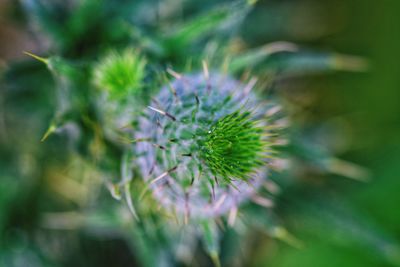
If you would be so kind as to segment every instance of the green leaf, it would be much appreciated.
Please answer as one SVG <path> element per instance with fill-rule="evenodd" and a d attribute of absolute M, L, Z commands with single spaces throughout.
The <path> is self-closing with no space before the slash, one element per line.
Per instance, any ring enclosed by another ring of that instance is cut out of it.
<path fill-rule="evenodd" d="M 186 45 L 191 42 L 202 37 L 207 34 L 215 30 L 229 15 L 228 10 L 224 8 L 225 9 L 219 9 L 209 12 L 194 19 L 180 26 L 172 33 L 166 37 L 166 41 L 171 44 L 178 44 L 181 46 Z"/>
<path fill-rule="evenodd" d="M 219 237 L 216 224 L 214 221 L 204 221 L 202 224 L 203 236 L 204 248 L 211 258 L 213 262 L 216 267 L 220 267 L 221 266 L 219 258 Z"/>
<path fill-rule="evenodd" d="M 236 56 L 232 59 L 229 65 L 229 70 L 232 72 L 237 72 L 256 65 L 261 63 L 267 59 L 272 55 L 276 53 L 285 52 L 295 52 L 299 48 L 295 44 L 287 42 L 276 42 L 268 44 L 263 46 L 249 51 Z"/>

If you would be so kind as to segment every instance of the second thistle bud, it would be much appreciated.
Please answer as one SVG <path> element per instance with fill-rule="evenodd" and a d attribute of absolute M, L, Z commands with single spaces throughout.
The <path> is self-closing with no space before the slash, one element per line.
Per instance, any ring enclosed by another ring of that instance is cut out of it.
<path fill-rule="evenodd" d="M 94 83 L 98 88 L 106 93 L 111 99 L 125 98 L 130 95 L 137 94 L 141 88 L 145 74 L 145 61 L 139 54 L 132 49 L 129 48 L 121 52 L 113 51 L 108 52 L 105 56 L 100 59 L 94 67 Z"/>
<path fill-rule="evenodd" d="M 146 62 L 140 54 L 132 49 L 129 48 L 121 52 L 112 51 L 107 54 L 96 63 L 93 68 L 93 82 L 98 91 L 97 103 L 106 127 L 105 132 L 110 136 L 114 136 L 120 129 L 128 126 L 133 120 L 137 108 L 141 106 L 144 98 L 143 81 L 145 77 L 145 68 Z"/>

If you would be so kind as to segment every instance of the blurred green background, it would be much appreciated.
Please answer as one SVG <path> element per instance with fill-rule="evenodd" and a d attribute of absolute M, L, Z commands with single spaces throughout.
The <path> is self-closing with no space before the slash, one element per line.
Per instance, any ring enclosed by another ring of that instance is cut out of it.
<path fill-rule="evenodd" d="M 298 107 L 297 122 L 305 129 L 317 126 L 323 137 L 314 141 L 334 147 L 339 158 L 365 167 L 370 174 L 368 181 L 357 181 L 332 174 L 305 173 L 299 181 L 285 188 L 277 200 L 274 211 L 282 224 L 302 243 L 299 249 L 256 231 L 237 246 L 241 248 L 232 255 L 229 236 L 222 241 L 222 263 L 231 266 L 400 266 L 400 52 L 400 2 L 395 0 L 367 1 L 261 0 L 240 25 L 237 35 L 249 48 L 280 40 L 289 41 L 319 51 L 333 51 L 365 57 L 370 63 L 369 71 L 358 73 L 341 72 L 285 77 L 276 81 L 278 90 Z M 48 41 L 36 28 L 23 6 L 35 1 L 4 1 L 0 2 L 0 252 L 0 266 L 142 266 L 140 253 L 147 253 L 137 249 L 134 242 L 139 242 L 136 233 L 121 223 L 119 208 L 120 204 L 113 201 L 100 179 L 89 178 L 94 173 L 84 161 L 66 156 L 70 150 L 68 140 L 62 134 L 53 136 L 43 143 L 39 141 L 46 130 L 54 112 L 53 90 L 54 82 L 44 66 L 23 55 L 22 50 L 44 55 L 50 54 Z M 168 8 L 179 8 L 183 17 L 207 11 L 215 5 L 214 1 L 147 1 L 142 14 L 153 14 L 147 10 L 158 9 L 168 12 Z M 90 50 L 86 46 L 101 43 L 101 39 L 86 40 L 72 50 L 59 48 L 64 57 L 76 58 Z M 53 212 L 60 212 L 78 225 L 62 225 L 62 218 L 53 216 Z M 138 16 L 135 21 L 150 29 L 157 26 L 147 22 L 151 17 Z M 104 212 L 88 218 L 81 218 L 80 211 L 100 210 Z M 211 263 L 203 256 L 199 256 L 200 260 L 192 266 L 207 266 Z M 100 228 L 79 227 L 82 220 L 89 221 Z M 112 225 L 115 220 L 116 231 L 102 230 L 102 225 Z M 121 40 L 114 36 L 117 46 Z M 236 263 L 235 257 L 243 258 Z M 115 18 L 121 14 L 111 13 Z M 74 173 L 77 168 L 81 174 Z"/>

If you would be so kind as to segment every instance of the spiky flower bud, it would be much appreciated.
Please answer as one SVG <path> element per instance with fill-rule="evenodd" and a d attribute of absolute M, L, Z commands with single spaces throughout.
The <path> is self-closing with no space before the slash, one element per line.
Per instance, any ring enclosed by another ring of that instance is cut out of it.
<path fill-rule="evenodd" d="M 129 48 L 121 52 L 111 51 L 98 61 L 94 68 L 94 80 L 96 85 L 101 89 L 106 91 L 111 98 L 124 98 L 128 95 L 135 94 L 141 88 L 144 75 L 145 62 L 139 54 L 132 49 Z"/>
<path fill-rule="evenodd" d="M 98 89 L 98 99 L 97 103 L 104 119 L 106 127 L 106 132 L 111 133 L 124 127 L 132 121 L 132 117 L 135 110 L 140 105 L 143 100 L 143 82 L 145 75 L 145 68 L 146 62 L 140 54 L 132 49 L 128 48 L 121 52 L 113 51 L 109 52 L 94 65 L 93 70 L 93 83 Z"/>
<path fill-rule="evenodd" d="M 154 196 L 167 211 L 182 215 L 187 219 L 204 219 L 218 216 L 228 213 L 235 214 L 240 203 L 256 197 L 257 189 L 267 177 L 270 164 L 273 158 L 271 147 L 277 140 L 271 133 L 277 128 L 273 115 L 280 109 L 274 103 L 262 101 L 252 89 L 255 80 L 252 80 L 246 85 L 226 75 L 207 72 L 184 75 L 174 73 L 175 79 L 160 90 L 153 103 L 139 120 L 139 128 L 136 134 L 135 150 L 138 156 L 137 162 L 144 178 L 149 185 Z"/>

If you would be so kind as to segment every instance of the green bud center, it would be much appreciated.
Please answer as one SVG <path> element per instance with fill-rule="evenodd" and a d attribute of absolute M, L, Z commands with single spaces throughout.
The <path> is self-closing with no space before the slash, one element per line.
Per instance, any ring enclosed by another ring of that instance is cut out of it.
<path fill-rule="evenodd" d="M 237 178 L 246 180 L 249 174 L 258 166 L 262 163 L 262 153 L 266 144 L 262 139 L 262 130 L 251 118 L 251 113 L 236 111 L 217 120 L 210 128 L 203 138 L 199 142 L 200 148 L 200 157 L 203 159 L 214 175 L 221 176 L 225 179 Z"/>

